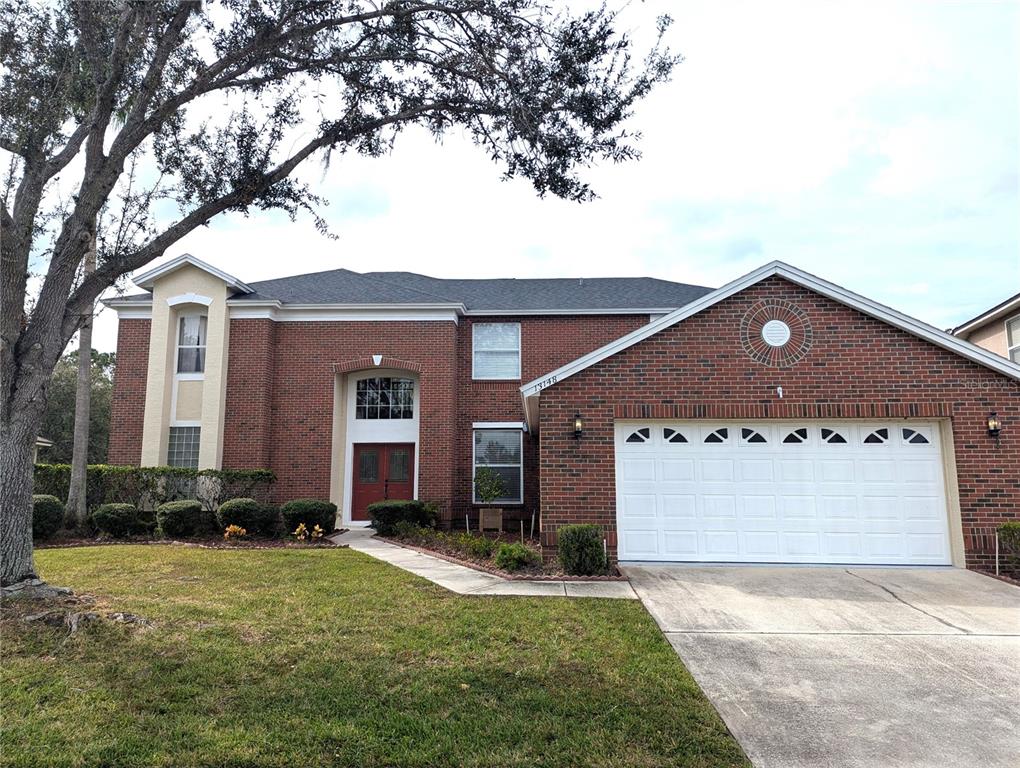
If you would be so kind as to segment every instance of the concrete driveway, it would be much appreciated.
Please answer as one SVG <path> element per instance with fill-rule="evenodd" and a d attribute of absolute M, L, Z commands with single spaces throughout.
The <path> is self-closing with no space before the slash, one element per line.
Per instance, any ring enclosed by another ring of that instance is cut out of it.
<path fill-rule="evenodd" d="M 1020 589 L 975 573 L 956 569 L 628 566 L 622 567 L 642 601 L 757 767 L 979 767 L 1020 766 Z"/>

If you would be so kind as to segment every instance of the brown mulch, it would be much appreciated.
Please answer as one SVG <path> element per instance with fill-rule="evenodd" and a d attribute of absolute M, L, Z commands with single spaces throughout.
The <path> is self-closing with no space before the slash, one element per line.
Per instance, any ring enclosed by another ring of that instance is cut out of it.
<path fill-rule="evenodd" d="M 491 561 L 469 558 L 458 550 L 448 549 L 436 549 L 398 539 L 376 535 L 374 537 L 392 544 L 436 557 L 450 562 L 511 580 L 546 581 L 628 581 L 614 566 L 610 574 L 594 576 L 579 576 L 566 574 L 557 567 L 549 565 L 528 568 L 512 572 L 502 570 L 494 566 Z M 512 543 L 520 539 L 511 537 L 509 538 L 497 538 L 496 540 Z"/>

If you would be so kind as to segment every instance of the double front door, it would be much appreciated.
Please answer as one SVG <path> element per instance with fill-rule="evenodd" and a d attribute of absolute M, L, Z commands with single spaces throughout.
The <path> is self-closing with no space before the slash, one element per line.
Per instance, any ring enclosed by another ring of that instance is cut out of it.
<path fill-rule="evenodd" d="M 370 504 L 384 500 L 408 500 L 414 498 L 414 443 L 355 443 L 353 447 L 353 467 L 352 520 L 361 521 L 370 519 L 367 509 Z"/>

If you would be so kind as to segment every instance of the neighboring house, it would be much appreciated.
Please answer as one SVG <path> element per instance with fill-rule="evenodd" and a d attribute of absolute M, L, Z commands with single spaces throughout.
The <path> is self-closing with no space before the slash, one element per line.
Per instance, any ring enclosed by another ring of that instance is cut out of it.
<path fill-rule="evenodd" d="M 134 279 L 148 293 L 106 301 L 120 316 L 110 447 L 110 463 L 273 469 L 275 500 L 312 496 L 335 500 L 343 526 L 364 524 L 367 504 L 380 498 L 418 497 L 438 504 L 447 523 L 477 512 L 472 483 L 475 467 L 490 466 L 504 478 L 507 494 L 497 505 L 526 518 L 538 510 L 544 553 L 554 557 L 557 527 L 578 521 L 602 525 L 611 554 L 625 560 L 677 561 L 989 565 L 996 524 L 1020 516 L 1020 367 L 969 343 L 783 263 L 773 262 L 718 290 L 645 278 L 546 280 L 443 280 L 410 273 L 361 273 L 339 270 L 247 284 L 186 254 Z M 1002 424 L 1001 435 L 988 432 L 991 412 Z"/>
<path fill-rule="evenodd" d="M 1007 358 L 1016 363 L 1020 363 L 1020 292 L 951 331 L 955 335 L 992 352 Z"/>

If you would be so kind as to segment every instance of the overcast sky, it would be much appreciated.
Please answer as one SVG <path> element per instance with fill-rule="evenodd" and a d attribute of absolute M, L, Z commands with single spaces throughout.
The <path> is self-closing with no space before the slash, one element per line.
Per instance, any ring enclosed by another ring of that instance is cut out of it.
<path fill-rule="evenodd" d="M 590 170 L 600 200 L 584 205 L 537 197 L 527 182 L 500 182 L 499 170 L 460 135 L 436 146 L 425 134 L 405 133 L 392 155 L 380 159 L 340 158 L 325 173 L 315 165 L 304 174 L 331 203 L 324 211 L 339 241 L 320 236 L 307 216 L 293 223 L 279 214 L 221 217 L 171 248 L 167 259 L 186 251 L 246 281 L 341 267 L 357 271 L 408 270 L 443 277 L 649 276 L 712 286 L 721 285 L 772 259 L 782 260 L 941 327 L 953 326 L 1020 290 L 1020 135 L 1018 94 L 1020 2 L 891 2 L 801 3 L 649 2 L 628 6 L 625 23 L 640 35 L 666 10 L 675 18 L 669 42 L 686 57 L 670 82 L 640 104 L 630 127 L 644 133 L 641 161 Z M 116 316 L 106 309 L 96 323 L 95 345 L 104 351 L 116 347 Z"/>

